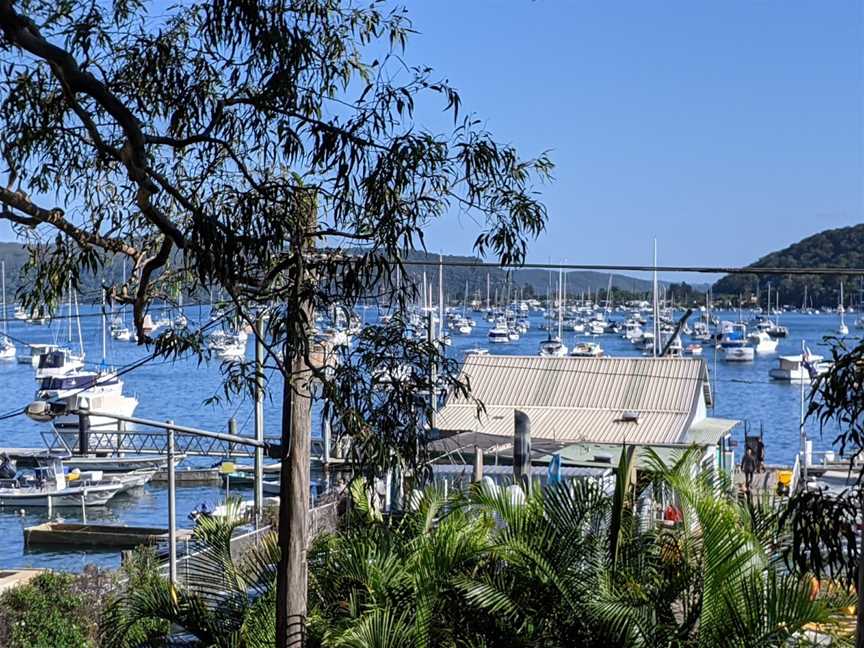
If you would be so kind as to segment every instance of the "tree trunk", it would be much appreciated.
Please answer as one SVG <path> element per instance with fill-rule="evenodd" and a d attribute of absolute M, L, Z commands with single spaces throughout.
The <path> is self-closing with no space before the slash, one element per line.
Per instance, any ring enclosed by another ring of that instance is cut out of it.
<path fill-rule="evenodd" d="M 305 227 L 298 228 L 297 260 L 293 276 L 294 292 L 289 317 L 296 319 L 288 324 L 283 360 L 290 369 L 290 376 L 284 376 L 281 443 L 283 450 L 280 473 L 280 496 L 278 542 L 280 550 L 280 560 L 277 577 L 276 648 L 298 648 L 306 645 L 308 520 L 310 492 L 311 403 L 312 372 L 307 365 L 306 346 L 312 343 L 312 323 L 314 319 L 314 305 L 310 301 L 304 287 L 315 279 L 310 277 L 303 261 L 303 255 L 314 250 L 315 240 L 304 235 L 306 231 L 314 230 L 316 215 L 313 203 L 307 215 Z"/>
<path fill-rule="evenodd" d="M 864 529 L 860 529 L 861 537 L 859 548 L 858 570 L 857 579 L 858 588 L 856 623 L 856 640 L 855 642 L 856 648 L 864 648 Z M 860 510 L 864 513 L 864 502 L 859 501 Z"/>
<path fill-rule="evenodd" d="M 307 567 L 306 554 L 308 542 L 307 522 L 310 494 L 310 457 L 311 411 L 310 379 L 303 356 L 292 360 L 292 377 L 285 379 L 283 391 L 282 443 L 289 455 L 282 460 L 280 475 L 279 537 L 280 561 L 277 579 L 277 647 L 282 648 L 305 646 L 305 622 L 307 607 Z"/>

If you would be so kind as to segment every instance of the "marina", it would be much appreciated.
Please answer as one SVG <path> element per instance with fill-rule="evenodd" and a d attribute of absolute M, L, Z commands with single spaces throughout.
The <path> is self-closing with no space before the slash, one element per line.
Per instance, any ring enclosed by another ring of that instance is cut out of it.
<path fill-rule="evenodd" d="M 782 315 L 789 336 L 777 338 L 777 353 L 757 353 L 746 363 L 729 362 L 722 345 L 718 348 L 701 338 L 702 355 L 710 374 L 714 400 L 710 408 L 710 415 L 742 421 L 731 433 L 733 441 L 743 443 L 743 427 L 764 425 L 768 458 L 773 464 L 793 464 L 799 445 L 798 417 L 800 394 L 793 361 L 789 382 L 777 377 L 777 368 L 786 367 L 803 340 L 814 353 L 827 350 L 821 339 L 836 329 L 837 315 L 788 313 Z M 228 418 L 235 418 L 239 435 L 251 435 L 252 404 L 248 402 L 202 406 L 203 402 L 220 388 L 219 361 L 199 366 L 192 360 L 146 364 L 124 377 L 125 390 L 138 401 L 135 415 L 226 431 Z M 147 469 L 155 470 L 136 493 L 120 495 L 86 510 L 88 524 L 165 525 L 167 487 L 164 454 L 160 454 L 157 433 L 138 430 L 142 443 L 119 457 L 108 454 L 65 458 L 66 470 L 117 472 Z M 225 446 L 198 447 L 179 462 L 176 472 L 178 525 L 192 528 L 190 516 L 203 502 L 215 507 L 225 498 L 224 482 L 229 481 L 232 495 L 251 496 L 250 464 L 235 455 L 235 476 L 221 475 L 216 464 L 225 458 Z M 10 567 L 61 567 L 75 570 L 90 562 L 106 565 L 118 565 L 119 553 L 87 547 L 68 553 L 55 547 L 36 551 L 23 545 L 23 528 L 49 522 L 47 511 L 9 502 L 0 511 L 5 522 L 0 528 L 0 564 Z M 526 307 L 518 312 L 523 324 L 518 340 L 511 340 L 506 319 L 471 316 L 471 332 L 453 335 L 447 353 L 460 361 L 467 356 L 483 357 L 487 353 L 512 356 L 537 355 L 549 337 L 543 311 Z M 568 312 L 569 327 L 562 324 L 562 338 L 571 355 L 586 358 L 644 357 L 650 346 L 633 342 L 638 321 L 631 325 L 633 312 L 623 310 L 604 314 L 606 321 L 602 335 L 581 333 Z M 4 450 L 25 465 L 48 452 L 46 439 L 58 450 L 57 437 L 46 433 L 46 425 L 20 416 L 0 421 L 0 431 L 8 447 Z M 9 405 L 29 402 L 34 394 L 33 367 L 13 362 L 0 363 L 0 385 Z M 52 328 L 13 321 L 9 334 L 33 344 L 51 344 Z M 143 351 L 133 344 L 111 340 L 108 354 L 119 367 L 139 358 Z M 102 337 L 98 316 L 80 318 L 85 348 L 97 348 Z M 278 434 L 279 408 L 268 400 L 264 410 L 269 437 Z M 81 523 L 80 497 L 58 514 L 64 523 Z M 830 439 L 822 438 L 814 426 L 809 432 L 815 452 L 830 449 Z M 94 430 L 90 444 L 115 443 L 111 429 Z M 184 390 L 165 389 L 194 367 L 197 380 L 184 382 Z M 265 468 L 265 495 L 278 493 L 278 482 L 267 476 L 279 466 Z M 693 327 L 694 337 L 684 336 L 691 356 L 701 327 Z M 376 321 L 377 311 L 367 308 L 359 313 L 366 323 Z M 191 319 L 190 325 L 210 319 L 207 308 Z M 718 313 L 720 318 L 735 322 L 738 312 Z M 467 328 L 467 315 L 453 327 Z M 83 314 L 96 313 L 92 307 L 80 306 Z M 320 423 L 314 422 L 312 434 L 320 434 Z M 617 332 L 604 332 L 613 323 Z M 78 432 L 59 436 L 68 440 Z M 579 318 L 595 312 L 589 308 Z M 277 378 L 271 388 L 278 389 Z M 557 314 L 553 326 L 558 329 Z"/>

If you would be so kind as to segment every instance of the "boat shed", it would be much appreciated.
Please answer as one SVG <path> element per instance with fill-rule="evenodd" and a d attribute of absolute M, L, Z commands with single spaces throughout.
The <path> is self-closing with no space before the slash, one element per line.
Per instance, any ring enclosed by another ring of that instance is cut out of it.
<path fill-rule="evenodd" d="M 515 410 L 526 413 L 530 421 L 533 456 L 559 454 L 568 465 L 601 467 L 616 465 L 623 445 L 650 448 L 665 459 L 695 444 L 704 450 L 703 466 L 728 470 L 735 464 L 728 440 L 738 421 L 707 416 L 712 397 L 706 363 L 702 358 L 630 357 L 602 358 L 481 355 L 467 357 L 459 377 L 471 386 L 470 398 L 451 395 L 436 415 L 435 426 L 441 437 L 433 449 L 449 453 L 470 452 L 475 445 L 498 456 L 512 454 Z"/>

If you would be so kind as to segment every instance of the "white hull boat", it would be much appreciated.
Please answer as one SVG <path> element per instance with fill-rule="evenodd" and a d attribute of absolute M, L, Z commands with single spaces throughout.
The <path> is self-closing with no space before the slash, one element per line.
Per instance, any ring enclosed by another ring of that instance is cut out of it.
<path fill-rule="evenodd" d="M 774 380 L 782 382 L 801 383 L 810 383 L 814 378 L 807 369 L 802 364 L 802 356 L 799 354 L 790 356 L 780 356 L 778 359 L 778 366 L 773 368 L 769 372 L 769 377 Z M 824 362 L 822 356 L 815 355 L 811 355 L 809 360 L 817 376 L 827 372 L 830 368 L 830 363 Z"/>
<path fill-rule="evenodd" d="M 39 508 L 58 507 L 65 507 L 98 506 L 104 505 L 122 490 L 123 484 L 118 482 L 92 485 L 70 486 L 62 490 L 40 487 L 6 487 L 0 486 L 0 507 L 35 507 Z"/>
<path fill-rule="evenodd" d="M 571 350 L 569 355 L 575 357 L 602 357 L 604 353 L 603 349 L 599 344 L 591 342 L 584 342 L 578 343 Z"/>
<path fill-rule="evenodd" d="M 539 348 L 539 355 L 542 357 L 563 357 L 567 355 L 568 349 L 558 338 L 550 338 L 549 339 L 542 341 Z"/>
<path fill-rule="evenodd" d="M 753 362 L 756 353 L 752 347 L 742 346 L 735 346 L 733 347 L 728 347 L 724 349 L 724 358 L 726 362 Z"/>
<path fill-rule="evenodd" d="M 752 333 L 748 336 L 748 339 L 754 346 L 755 353 L 762 355 L 775 353 L 778 345 L 778 339 L 773 338 L 765 331 L 759 330 L 759 331 Z"/>

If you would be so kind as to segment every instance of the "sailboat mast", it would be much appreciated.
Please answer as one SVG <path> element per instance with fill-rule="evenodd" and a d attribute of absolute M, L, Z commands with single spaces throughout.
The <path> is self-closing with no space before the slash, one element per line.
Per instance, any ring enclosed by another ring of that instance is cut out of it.
<path fill-rule="evenodd" d="M 444 292 L 443 280 L 444 276 L 443 271 L 443 255 L 439 254 L 438 275 L 438 282 L 439 294 L 438 298 L 439 306 L 439 338 L 443 339 L 445 335 L 444 327 L 445 325 L 445 315 Z"/>
<path fill-rule="evenodd" d="M 486 278 L 486 311 L 490 310 L 491 306 L 490 299 L 490 275 L 487 271 Z"/>
<path fill-rule="evenodd" d="M 101 351 L 102 363 L 105 364 L 107 353 L 106 330 L 106 306 L 105 291 L 103 287 L 102 294 L 102 303 L 101 326 Z"/>
<path fill-rule="evenodd" d="M 558 310 L 558 340 L 562 342 L 563 326 L 564 291 L 563 284 L 563 269 L 559 268 L 559 281 Z"/>
<path fill-rule="evenodd" d="M 79 307 L 77 298 L 77 294 L 75 297 L 75 310 L 77 327 L 78 339 L 79 352 L 82 357 L 84 356 L 83 341 Z M 71 327 L 71 319 L 70 321 L 70 329 Z M 71 346 L 71 339 L 70 343 Z"/>
<path fill-rule="evenodd" d="M 8 317 L 7 310 L 6 298 L 5 275 L 5 260 L 0 263 L 0 274 L 2 274 L 2 307 L 3 331 L 4 335 L 8 333 L 8 325 L 7 321 Z"/>
<path fill-rule="evenodd" d="M 657 242 L 655 237 L 653 244 L 653 308 L 652 310 L 653 324 L 652 328 L 654 337 L 652 351 L 655 358 L 658 354 L 659 320 L 658 297 L 657 257 Z"/>
<path fill-rule="evenodd" d="M 71 347 L 72 339 L 72 295 L 72 283 L 70 278 L 68 285 L 68 307 L 67 330 L 67 342 Z"/>

